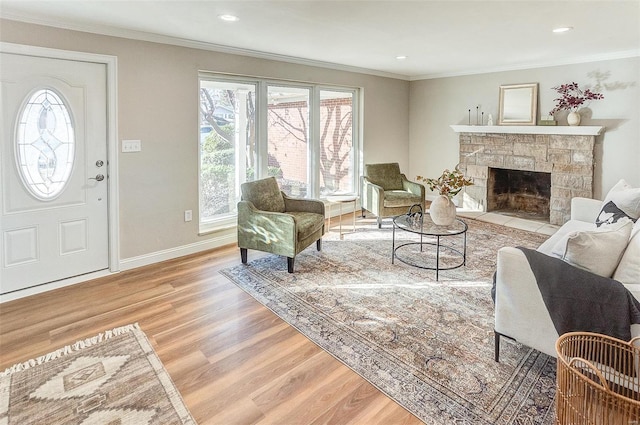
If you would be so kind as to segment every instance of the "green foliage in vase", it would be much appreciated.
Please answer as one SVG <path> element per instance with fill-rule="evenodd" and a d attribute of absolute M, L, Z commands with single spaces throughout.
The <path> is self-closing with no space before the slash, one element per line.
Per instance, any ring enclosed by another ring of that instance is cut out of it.
<path fill-rule="evenodd" d="M 460 192 L 464 187 L 473 185 L 473 181 L 464 177 L 463 173 L 456 166 L 453 170 L 445 169 L 440 177 L 436 178 L 426 178 L 421 176 L 417 176 L 416 179 L 425 183 L 431 191 L 436 191 L 441 195 L 451 198 Z"/>

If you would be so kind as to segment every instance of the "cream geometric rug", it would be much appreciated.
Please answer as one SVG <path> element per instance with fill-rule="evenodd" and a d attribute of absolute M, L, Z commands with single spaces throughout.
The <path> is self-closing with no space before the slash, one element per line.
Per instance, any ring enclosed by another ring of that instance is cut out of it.
<path fill-rule="evenodd" d="M 196 425 L 170 378 L 146 337 L 137 324 L 113 329 L 63 348 L 36 359 L 15 365 L 0 374 L 0 424 L 40 425 L 49 424 L 103 424 L 108 425 L 183 424 Z"/>
<path fill-rule="evenodd" d="M 420 269 L 397 262 L 391 265 L 391 230 L 374 226 L 349 234 L 340 242 L 333 233 L 324 237 L 321 253 L 312 246 L 297 256 L 295 274 L 287 273 L 286 258 L 269 255 L 223 270 L 223 274 L 306 336 L 428 424 L 486 425 L 505 424 L 553 424 L 553 403 L 555 392 L 555 359 L 523 346 L 503 342 L 499 364 L 493 360 L 493 305 L 490 295 L 492 274 L 495 269 L 496 251 L 503 246 L 519 246 L 536 247 L 547 238 L 542 235 L 468 219 L 467 266 L 441 273 L 436 283 L 434 271 Z M 404 252 L 415 261 L 426 261 L 427 252 Z M 406 239 L 414 236 L 397 232 L 396 237 Z"/>

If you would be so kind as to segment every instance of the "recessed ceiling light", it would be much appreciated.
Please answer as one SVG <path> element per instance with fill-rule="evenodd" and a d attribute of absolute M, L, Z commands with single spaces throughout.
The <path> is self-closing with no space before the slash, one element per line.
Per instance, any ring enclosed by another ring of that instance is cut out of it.
<path fill-rule="evenodd" d="M 408 56 L 404 55 L 400 55 L 396 56 L 396 59 L 399 60 L 404 60 L 408 58 Z"/>
<path fill-rule="evenodd" d="M 560 27 L 553 29 L 553 32 L 556 33 L 562 33 L 570 31 L 574 28 L 572 27 Z"/>
<path fill-rule="evenodd" d="M 225 14 L 217 16 L 221 19 L 221 20 L 229 22 L 235 22 L 239 21 L 239 18 L 237 16 L 229 14 Z"/>

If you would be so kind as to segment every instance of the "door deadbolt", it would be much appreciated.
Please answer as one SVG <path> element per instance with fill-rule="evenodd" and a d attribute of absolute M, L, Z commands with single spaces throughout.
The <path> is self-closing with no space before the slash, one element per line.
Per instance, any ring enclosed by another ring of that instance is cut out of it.
<path fill-rule="evenodd" d="M 99 182 L 104 180 L 105 176 L 101 174 L 97 174 L 99 175 L 96 175 L 96 177 L 89 178 L 89 180 L 95 180 Z"/>
<path fill-rule="evenodd" d="M 101 160 L 97 160 L 95 165 L 98 167 L 102 167 L 104 164 L 105 163 Z"/>

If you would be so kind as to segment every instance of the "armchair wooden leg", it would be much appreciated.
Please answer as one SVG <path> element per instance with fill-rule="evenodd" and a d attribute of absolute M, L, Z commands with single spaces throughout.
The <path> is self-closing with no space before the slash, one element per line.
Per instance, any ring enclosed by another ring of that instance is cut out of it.
<path fill-rule="evenodd" d="M 240 248 L 241 258 L 242 263 L 245 264 L 247 263 L 247 256 L 248 250 L 245 248 Z"/>
<path fill-rule="evenodd" d="M 381 217 L 378 216 L 377 219 L 378 228 L 381 229 L 382 221 Z"/>
<path fill-rule="evenodd" d="M 365 208 L 361 208 L 361 217 L 364 218 L 366 217 L 366 213 L 365 210 L 366 212 Z"/>
<path fill-rule="evenodd" d="M 293 273 L 294 271 L 294 262 L 295 258 L 293 257 L 287 257 L 288 273 Z"/>
<path fill-rule="evenodd" d="M 319 239 L 316 241 L 317 251 L 321 251 L 321 239 Z"/>

